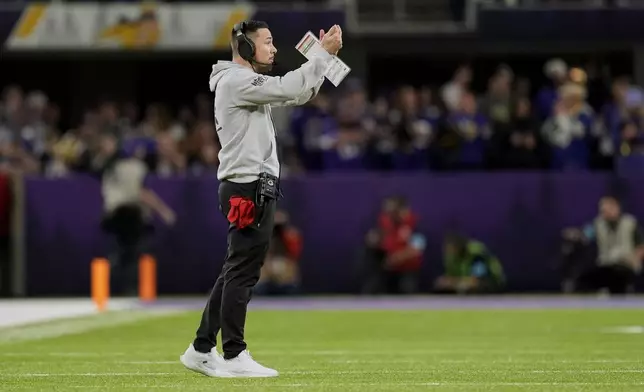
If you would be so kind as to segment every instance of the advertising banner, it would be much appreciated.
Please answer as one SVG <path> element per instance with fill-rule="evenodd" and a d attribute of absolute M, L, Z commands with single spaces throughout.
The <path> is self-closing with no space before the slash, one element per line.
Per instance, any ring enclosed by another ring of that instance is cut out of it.
<path fill-rule="evenodd" d="M 174 4 L 84 3 L 78 4 L 54 3 L 27 6 L 11 30 L 4 47 L 10 50 L 32 49 L 115 50 L 147 49 L 166 50 L 176 50 L 227 49 L 229 42 L 229 36 L 234 24 L 251 17 L 255 11 L 253 4 L 194 4 L 184 3 Z"/>
<path fill-rule="evenodd" d="M 265 9 L 251 3 L 240 2 L 232 3 L 90 3 L 52 3 L 27 5 L 22 9 L 0 9 L 0 37 L 4 42 L 4 49 L 10 51 L 116 51 L 137 50 L 160 51 L 197 51 L 228 50 L 231 31 L 234 25 L 242 20 L 253 19 L 267 21 L 274 36 L 284 39 L 293 36 L 294 43 L 308 30 L 326 29 L 334 24 L 344 24 L 344 12 L 340 10 L 317 10 L 313 11 L 272 8 Z"/>

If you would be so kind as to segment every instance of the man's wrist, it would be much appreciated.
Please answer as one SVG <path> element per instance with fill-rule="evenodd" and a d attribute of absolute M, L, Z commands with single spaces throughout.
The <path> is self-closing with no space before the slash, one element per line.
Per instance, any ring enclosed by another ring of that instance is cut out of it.
<path fill-rule="evenodd" d="M 323 51 L 325 52 L 321 52 L 320 55 L 326 62 L 330 62 L 333 58 L 333 55 L 329 53 L 325 50 Z"/>

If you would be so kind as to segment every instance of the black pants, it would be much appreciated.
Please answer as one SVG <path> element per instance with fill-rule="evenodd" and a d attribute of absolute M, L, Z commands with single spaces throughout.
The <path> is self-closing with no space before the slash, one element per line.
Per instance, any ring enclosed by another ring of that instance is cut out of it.
<path fill-rule="evenodd" d="M 143 250 L 145 238 L 152 230 L 144 218 L 142 208 L 137 205 L 125 205 L 119 207 L 104 217 L 102 224 L 103 229 L 111 235 L 110 253 L 108 257 L 111 267 L 110 291 L 115 295 L 133 296 L 138 294 L 138 262 Z"/>
<path fill-rule="evenodd" d="M 260 273 L 268 250 L 274 224 L 274 216 L 276 208 L 276 200 L 270 200 L 262 207 L 255 207 L 255 220 L 250 226 L 240 229 L 230 223 L 227 238 L 228 248 L 223 267 L 211 293 L 203 314 L 194 344 L 195 349 L 200 352 L 209 352 L 216 344 L 216 336 L 221 329 L 223 353 L 226 359 L 233 358 L 246 349 L 244 334 L 247 306 L 251 299 L 253 290 L 260 277 Z M 242 196 L 255 201 L 257 182 L 243 184 L 224 181 L 219 185 L 219 202 L 222 213 L 227 216 L 230 209 L 229 199 L 233 196 Z"/>
<path fill-rule="evenodd" d="M 617 264 L 618 265 L 599 266 L 595 266 L 588 269 L 581 274 L 577 281 L 579 291 L 596 291 L 605 288 L 609 290 L 609 292 L 621 294 L 626 293 L 634 282 L 636 276 L 634 271 L 630 268 L 626 266 Z"/>
<path fill-rule="evenodd" d="M 363 294 L 370 294 L 372 295 L 385 293 L 390 294 L 415 294 L 418 290 L 418 273 L 415 271 L 393 271 L 385 268 L 385 260 L 386 256 L 385 252 L 377 248 L 367 247 L 364 259 L 366 276 L 364 278 L 364 282 L 362 290 Z"/>

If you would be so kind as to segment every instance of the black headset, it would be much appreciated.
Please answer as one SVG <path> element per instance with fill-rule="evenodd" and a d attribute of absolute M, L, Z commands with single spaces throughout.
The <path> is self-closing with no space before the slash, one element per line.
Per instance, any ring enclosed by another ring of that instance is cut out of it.
<path fill-rule="evenodd" d="M 240 22 L 233 27 L 233 36 L 237 43 L 237 50 L 241 58 L 249 62 L 255 62 L 254 58 L 256 50 L 255 45 L 246 35 L 246 29 L 247 25 L 246 22 Z"/>

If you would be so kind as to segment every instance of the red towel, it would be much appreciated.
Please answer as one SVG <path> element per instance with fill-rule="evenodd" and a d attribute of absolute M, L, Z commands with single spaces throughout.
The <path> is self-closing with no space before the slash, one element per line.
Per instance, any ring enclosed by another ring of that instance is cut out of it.
<path fill-rule="evenodd" d="M 230 206 L 230 210 L 227 216 L 228 221 L 232 224 L 236 225 L 240 230 L 250 225 L 254 222 L 255 214 L 255 206 L 253 200 L 239 196 L 232 196 L 229 200 Z"/>

